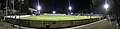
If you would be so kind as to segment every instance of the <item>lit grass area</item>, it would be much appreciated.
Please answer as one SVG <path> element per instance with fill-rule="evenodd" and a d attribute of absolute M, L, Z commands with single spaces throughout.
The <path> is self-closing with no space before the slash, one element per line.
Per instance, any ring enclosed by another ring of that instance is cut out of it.
<path fill-rule="evenodd" d="M 24 18 L 20 18 L 24 20 L 32 20 L 45 21 L 60 21 L 73 20 L 79 20 L 90 19 L 90 16 L 77 16 L 65 15 L 40 15 L 38 16 L 32 16 Z M 91 18 L 101 18 L 98 16 L 91 16 Z"/>

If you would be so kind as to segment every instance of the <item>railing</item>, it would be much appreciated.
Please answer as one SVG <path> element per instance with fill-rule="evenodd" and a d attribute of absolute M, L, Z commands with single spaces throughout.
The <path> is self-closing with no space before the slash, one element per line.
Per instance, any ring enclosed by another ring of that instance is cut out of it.
<path fill-rule="evenodd" d="M 94 18 L 82 20 L 75 20 L 63 21 L 37 21 L 29 20 L 25 20 L 19 19 L 21 20 L 17 19 L 15 19 L 5 18 L 8 20 L 4 20 L 7 22 L 12 24 L 17 25 L 28 27 L 39 28 L 66 28 L 78 26 L 87 24 L 101 20 L 102 19 L 96 18 Z"/>

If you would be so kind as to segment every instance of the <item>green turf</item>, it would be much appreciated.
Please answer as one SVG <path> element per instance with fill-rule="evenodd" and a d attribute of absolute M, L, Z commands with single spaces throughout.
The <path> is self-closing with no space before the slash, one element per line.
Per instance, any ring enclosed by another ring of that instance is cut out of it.
<path fill-rule="evenodd" d="M 76 16 L 64 15 L 40 15 L 38 16 L 33 16 L 25 18 L 21 18 L 21 19 L 26 20 L 33 20 L 46 21 L 60 21 L 73 20 L 79 20 L 90 19 L 90 16 Z M 97 16 L 91 16 L 91 18 L 100 18 Z"/>

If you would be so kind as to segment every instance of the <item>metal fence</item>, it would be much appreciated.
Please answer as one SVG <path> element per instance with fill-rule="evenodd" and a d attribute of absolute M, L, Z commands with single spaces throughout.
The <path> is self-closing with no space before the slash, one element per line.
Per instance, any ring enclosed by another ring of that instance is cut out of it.
<path fill-rule="evenodd" d="M 20 19 L 22 20 L 16 19 L 5 18 L 8 20 L 5 20 L 5 21 L 14 25 L 18 25 L 27 27 L 38 28 L 66 28 L 78 26 L 87 24 L 97 21 L 101 20 L 98 18 L 92 18 L 94 19 L 90 18 L 92 19 L 79 20 L 75 20 L 63 21 L 40 21 L 28 20 L 24 20 Z"/>

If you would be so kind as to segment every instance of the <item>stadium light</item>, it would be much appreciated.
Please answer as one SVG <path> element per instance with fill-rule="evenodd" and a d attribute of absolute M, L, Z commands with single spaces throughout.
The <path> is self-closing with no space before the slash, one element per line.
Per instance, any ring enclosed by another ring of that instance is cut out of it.
<path fill-rule="evenodd" d="M 109 7 L 110 6 L 106 3 L 104 6 L 105 9 L 107 10 Z"/>
<path fill-rule="evenodd" d="M 69 8 L 70 12 L 72 9 L 72 7 L 70 5 Z"/>
<path fill-rule="evenodd" d="M 40 12 L 41 10 L 41 6 L 39 4 L 39 0 L 38 0 L 38 4 L 37 8 L 38 14 L 42 13 Z"/>
<path fill-rule="evenodd" d="M 68 0 L 69 7 L 68 8 L 70 11 L 72 9 L 71 5 L 70 0 Z"/>
<path fill-rule="evenodd" d="M 37 8 L 39 10 L 41 10 L 41 6 L 38 5 Z"/>
<path fill-rule="evenodd" d="M 38 0 L 38 4 L 37 9 L 40 10 L 41 10 L 41 6 L 39 4 L 39 0 Z"/>
<path fill-rule="evenodd" d="M 51 12 L 54 14 L 57 12 L 55 11 Z"/>
<path fill-rule="evenodd" d="M 69 7 L 68 8 L 70 12 L 67 14 L 71 14 L 72 7 L 71 6 L 70 0 L 68 0 Z"/>
<path fill-rule="evenodd" d="M 68 13 L 70 14 L 73 13 L 71 12 L 72 8 L 70 5 L 68 8 L 70 12 Z"/>

